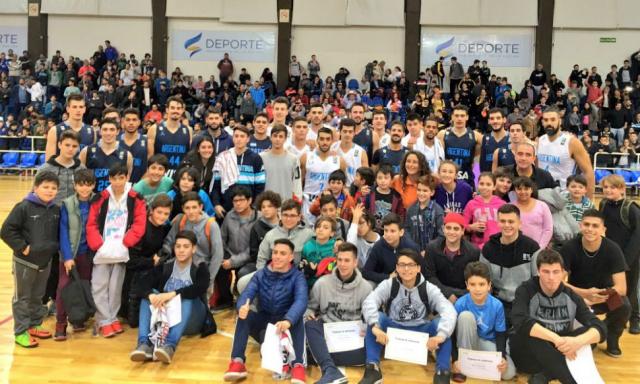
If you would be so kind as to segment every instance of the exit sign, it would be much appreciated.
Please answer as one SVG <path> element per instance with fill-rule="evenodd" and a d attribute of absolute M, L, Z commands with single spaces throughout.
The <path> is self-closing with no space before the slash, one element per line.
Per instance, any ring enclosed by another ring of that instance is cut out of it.
<path fill-rule="evenodd" d="M 599 41 L 601 42 L 599 43 L 616 43 L 616 38 L 614 37 L 600 37 Z"/>

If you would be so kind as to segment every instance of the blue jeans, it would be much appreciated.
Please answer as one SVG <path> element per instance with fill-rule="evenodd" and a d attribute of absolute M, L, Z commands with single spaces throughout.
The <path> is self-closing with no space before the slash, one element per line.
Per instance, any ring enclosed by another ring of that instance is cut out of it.
<path fill-rule="evenodd" d="M 622 146 L 624 140 L 625 132 L 625 128 L 623 127 L 621 128 L 611 128 L 611 130 L 612 138 L 615 139 L 616 146 L 618 147 Z"/>
<path fill-rule="evenodd" d="M 397 323 L 392 320 L 383 312 L 379 312 L 379 319 L 378 321 L 380 329 L 386 332 L 388 327 L 427 333 L 431 336 L 435 336 L 437 333 L 439 318 L 435 318 L 431 321 L 419 326 L 408 326 Z M 372 327 L 368 326 L 365 338 L 366 360 L 367 364 L 372 363 L 379 364 L 380 360 L 380 356 L 383 346 L 376 341 L 376 337 L 372 332 Z M 449 370 L 452 348 L 451 341 L 448 337 L 444 342 L 439 345 L 436 354 L 436 366 L 438 370 Z"/>
<path fill-rule="evenodd" d="M 181 312 L 182 321 L 169 329 L 165 344 L 176 349 L 182 335 L 191 335 L 199 333 L 201 329 L 205 319 L 207 309 L 201 299 L 182 299 L 181 302 L 182 307 Z M 150 303 L 148 298 L 141 299 L 140 308 L 138 338 L 138 344 L 149 343 L 149 339 L 151 315 Z"/>
<path fill-rule="evenodd" d="M 275 324 L 279 321 L 283 320 L 282 316 L 272 315 L 265 312 L 259 312 L 249 311 L 247 318 L 243 320 L 239 319 L 237 320 L 234 334 L 231 358 L 240 358 L 246 362 L 245 352 L 249 336 L 253 337 L 259 343 L 263 342 L 266 328 L 269 323 Z M 289 330 L 291 334 L 294 349 L 296 357 L 292 365 L 298 363 L 303 364 L 305 360 L 304 358 L 305 350 L 305 329 L 302 319 L 299 320 L 293 324 Z"/>

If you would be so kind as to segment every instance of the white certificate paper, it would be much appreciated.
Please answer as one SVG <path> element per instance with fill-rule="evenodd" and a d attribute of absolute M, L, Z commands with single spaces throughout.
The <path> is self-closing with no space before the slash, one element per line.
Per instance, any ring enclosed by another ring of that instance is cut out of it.
<path fill-rule="evenodd" d="M 269 323 L 266 328 L 264 341 L 261 346 L 261 357 L 262 355 L 261 367 L 279 374 L 282 374 L 283 361 L 280 343 L 280 337 L 274 324 Z"/>
<path fill-rule="evenodd" d="M 502 355 L 500 352 L 482 351 L 478 351 L 460 348 L 458 363 L 460 369 L 463 374 L 471 378 L 497 381 L 501 381 L 501 375 L 497 367 L 500 363 L 502 359 Z"/>
<path fill-rule="evenodd" d="M 364 348 L 363 323 L 360 321 L 348 321 L 342 322 L 324 323 L 324 333 L 329 353 L 333 353 L 356 350 L 359 349 Z"/>
<path fill-rule="evenodd" d="M 575 381 L 579 384 L 603 384 L 605 383 L 598 371 L 594 361 L 592 351 L 589 345 L 585 345 L 577 351 L 576 359 L 572 360 L 566 359 L 567 364 L 571 374 Z"/>
<path fill-rule="evenodd" d="M 178 295 L 165 303 L 165 312 L 167 317 L 167 321 L 170 328 L 178 324 L 182 321 L 181 314 L 181 299 L 180 295 Z M 152 305 L 149 306 L 153 313 L 154 309 Z"/>
<path fill-rule="evenodd" d="M 387 331 L 388 342 L 385 349 L 385 358 L 395 360 L 426 366 L 428 354 L 427 343 L 430 336 L 426 333 L 418 332 L 394 328 L 388 328 Z"/>

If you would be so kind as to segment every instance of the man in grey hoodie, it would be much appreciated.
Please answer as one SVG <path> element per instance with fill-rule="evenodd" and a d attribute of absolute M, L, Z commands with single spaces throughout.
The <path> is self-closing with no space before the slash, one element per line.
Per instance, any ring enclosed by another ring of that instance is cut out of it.
<path fill-rule="evenodd" d="M 347 383 L 347 378 L 337 369 L 336 365 L 343 366 L 363 365 L 365 361 L 365 353 L 364 348 L 330 354 L 324 334 L 324 323 L 351 321 L 357 321 L 361 319 L 362 303 L 372 290 L 371 284 L 363 279 L 358 269 L 357 246 L 344 242 L 338 248 L 336 259 L 336 268 L 331 274 L 321 277 L 313 286 L 310 296 L 305 316 L 307 320 L 305 326 L 308 345 L 314 359 L 321 368 L 322 378 L 315 383 L 322 384 L 338 384 Z"/>
<path fill-rule="evenodd" d="M 444 296 L 438 287 L 426 281 L 420 272 L 421 258 L 413 249 L 403 249 L 399 251 L 396 267 L 396 275 L 381 282 L 377 287 L 365 300 L 362 307 L 363 316 L 368 326 L 365 339 L 366 359 L 366 368 L 361 384 L 374 384 L 382 381 L 382 375 L 379 366 L 381 350 L 388 341 L 386 333 L 388 327 L 410 330 L 430 334 L 426 347 L 431 351 L 436 350 L 436 370 L 433 380 L 434 384 L 450 383 L 450 362 L 452 347 L 450 337 L 456 325 L 457 315 L 455 308 Z M 433 312 L 438 312 L 438 316 L 431 320 L 427 317 Z M 379 311 L 383 305 L 387 312 Z"/>
<path fill-rule="evenodd" d="M 238 276 L 243 276 L 255 270 L 255 266 L 249 266 L 250 258 L 250 249 L 249 242 L 251 229 L 257 220 L 257 212 L 251 208 L 252 198 L 251 193 L 246 187 L 238 187 L 233 192 L 233 208 L 226 216 L 221 229 L 221 235 L 224 247 L 224 258 L 217 276 L 215 277 L 215 281 L 219 290 L 219 296 L 214 311 L 218 311 L 224 309 L 232 307 L 233 303 L 233 296 L 231 293 L 231 270 L 235 270 Z"/>
<path fill-rule="evenodd" d="M 283 202 L 281 209 L 281 224 L 275 227 L 266 234 L 259 248 L 256 265 L 257 270 L 263 269 L 271 259 L 272 250 L 275 240 L 283 238 L 289 239 L 294 245 L 294 265 L 298 265 L 301 259 L 302 248 L 307 241 L 313 237 L 314 231 L 306 226 L 302 223 L 301 206 L 297 201 L 290 199 Z M 238 279 L 237 288 L 241 294 L 253 276 L 253 273 Z"/>
<path fill-rule="evenodd" d="M 207 215 L 203 209 L 203 204 L 197 192 L 190 191 L 183 195 L 182 202 L 182 208 L 184 213 L 176 216 L 172 223 L 172 227 L 165 239 L 163 245 L 163 253 L 169 255 L 173 255 L 173 250 L 177 233 L 183 230 L 189 230 L 195 233 L 198 241 L 197 242 L 196 252 L 193 258 L 196 265 L 204 261 L 208 265 L 210 276 L 216 276 L 223 259 L 223 246 L 220 229 L 214 218 Z M 213 292 L 214 279 L 210 279 L 207 300 Z"/>
<path fill-rule="evenodd" d="M 60 135 L 57 145 L 60 152 L 58 156 L 53 156 L 37 170 L 37 174 L 47 171 L 51 171 L 58 176 L 60 182 L 57 194 L 55 200 L 55 204 L 60 206 L 63 200 L 74 194 L 74 180 L 73 175 L 76 170 L 85 168 L 78 159 L 77 156 L 80 144 L 78 135 L 71 130 L 67 130 Z"/>

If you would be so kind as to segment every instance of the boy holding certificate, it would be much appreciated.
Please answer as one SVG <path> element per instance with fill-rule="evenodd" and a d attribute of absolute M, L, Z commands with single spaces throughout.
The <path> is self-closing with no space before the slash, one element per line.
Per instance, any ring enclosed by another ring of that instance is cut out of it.
<path fill-rule="evenodd" d="M 364 301 L 362 307 L 363 316 L 368 326 L 365 339 L 366 361 L 366 368 L 361 384 L 374 384 L 382 381 L 382 375 L 379 367 L 381 350 L 388 343 L 387 328 L 394 328 L 426 333 L 430 335 L 426 347 L 431 351 L 436 350 L 436 372 L 433 379 L 433 384 L 444 384 L 450 382 L 451 335 L 455 327 L 457 315 L 453 306 L 444 296 L 438 287 L 426 281 L 420 270 L 422 259 L 413 249 L 401 249 L 398 254 L 395 274 L 381 282 L 377 287 Z M 434 311 L 440 315 L 429 321 L 429 315 Z M 385 312 L 380 311 L 381 307 L 387 308 Z"/>
<path fill-rule="evenodd" d="M 504 309 L 500 300 L 491 295 L 491 281 L 489 267 L 480 262 L 473 262 L 466 265 L 464 272 L 468 293 L 458 299 L 454 305 L 458 315 L 456 333 L 457 347 L 471 350 L 490 351 L 497 351 L 502 353 L 502 362 L 497 366 L 503 380 L 510 380 L 516 375 L 515 367 L 511 359 L 507 354 L 506 347 L 507 336 Z M 453 373 L 454 382 L 465 382 L 466 376 L 461 373 Z"/>

